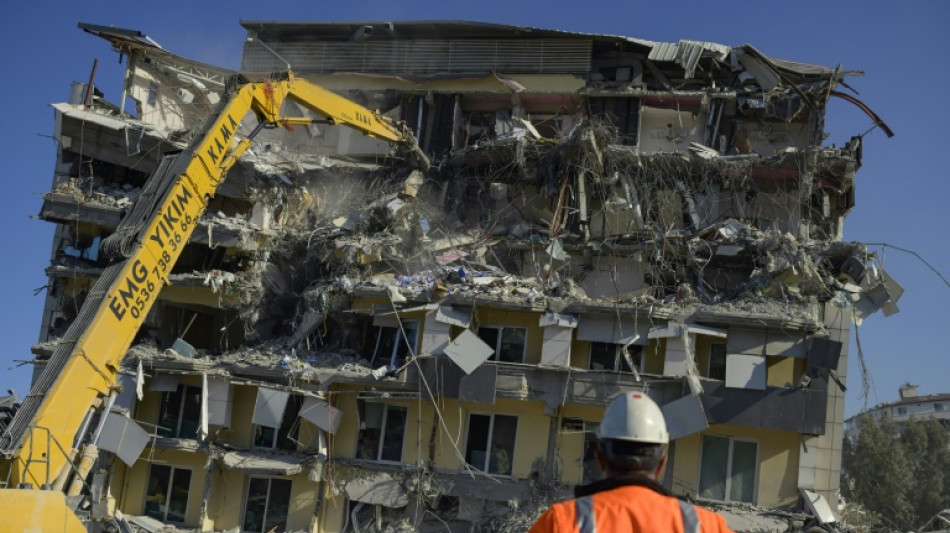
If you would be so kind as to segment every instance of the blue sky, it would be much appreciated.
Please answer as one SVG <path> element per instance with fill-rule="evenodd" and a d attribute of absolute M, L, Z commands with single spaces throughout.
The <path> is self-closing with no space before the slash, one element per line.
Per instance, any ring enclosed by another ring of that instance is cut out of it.
<path fill-rule="evenodd" d="M 935 1 L 735 2 L 534 1 L 424 2 L 361 1 L 337 2 L 299 1 L 263 2 L 107 2 L 88 0 L 55 6 L 48 2 L 22 2 L 6 7 L 0 34 L 6 74 L 0 88 L 7 109 L 2 132 L 4 191 L 0 196 L 0 219 L 6 235 L 0 278 L 5 284 L 0 325 L 0 391 L 12 386 L 21 396 L 27 392 L 31 366 L 10 370 L 16 360 L 31 359 L 29 348 L 37 339 L 44 298 L 34 292 L 45 285 L 53 225 L 33 219 L 52 180 L 55 145 L 51 138 L 54 111 L 47 104 L 66 100 L 71 82 L 87 80 L 94 57 L 99 58 L 98 85 L 113 102 L 118 100 L 122 71 L 107 43 L 77 30 L 77 21 L 142 30 L 172 52 L 235 69 L 239 64 L 244 34 L 238 20 L 474 20 L 630 36 L 660 41 L 697 40 L 733 45 L 751 43 L 770 56 L 864 71 L 866 76 L 848 81 L 897 134 L 889 140 L 878 129 L 865 137 L 864 165 L 857 175 L 857 205 L 845 224 L 846 240 L 882 242 L 916 251 L 946 276 L 950 276 L 950 240 L 944 236 L 950 210 L 950 174 L 946 165 L 950 112 L 942 100 L 950 86 L 945 36 L 950 17 L 950 2 Z M 859 333 L 873 385 L 868 405 L 896 399 L 898 386 L 907 381 L 919 384 L 921 394 L 950 392 L 948 349 L 944 334 L 950 320 L 950 288 L 916 258 L 888 248 L 883 267 L 906 289 L 899 314 L 886 318 L 878 314 L 865 321 Z M 836 99 L 830 105 L 826 127 L 830 143 L 840 144 L 871 127 L 870 119 L 850 104 Z M 856 344 L 851 340 L 847 414 L 852 415 L 863 407 Z"/>

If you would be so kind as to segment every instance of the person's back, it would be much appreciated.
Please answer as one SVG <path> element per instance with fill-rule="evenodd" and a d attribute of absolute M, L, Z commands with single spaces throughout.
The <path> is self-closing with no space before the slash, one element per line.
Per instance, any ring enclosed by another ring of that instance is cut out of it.
<path fill-rule="evenodd" d="M 528 533 L 600 533 L 615 532 L 724 533 L 729 531 L 722 517 L 705 509 L 696 507 L 671 495 L 657 483 L 646 478 L 629 478 L 625 479 L 610 479 L 576 488 L 578 498 L 553 505 L 534 525 Z"/>
<path fill-rule="evenodd" d="M 662 411 L 656 403 L 642 392 L 626 392 L 613 399 L 607 407 L 597 431 L 598 441 L 594 456 L 598 466 L 605 475 L 606 479 L 575 488 L 575 499 L 555 504 L 538 519 L 528 533 L 629 533 L 652 532 L 687 533 L 731 533 L 722 517 L 677 498 L 656 481 L 666 465 L 669 436 Z"/>

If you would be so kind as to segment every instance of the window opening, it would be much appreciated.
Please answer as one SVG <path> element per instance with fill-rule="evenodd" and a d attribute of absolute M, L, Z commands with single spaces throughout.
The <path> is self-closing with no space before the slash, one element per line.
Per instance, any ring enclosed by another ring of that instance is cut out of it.
<path fill-rule="evenodd" d="M 520 363 L 524 361 L 524 357 L 526 340 L 526 328 L 496 327 L 488 327 L 484 326 L 478 328 L 478 337 L 495 350 L 491 359 L 496 361 Z"/>
<path fill-rule="evenodd" d="M 278 533 L 286 531 L 287 520 L 292 484 L 291 480 L 266 478 L 257 478 L 251 477 L 248 481 L 247 491 L 242 530 L 261 533 Z"/>
<path fill-rule="evenodd" d="M 589 369 L 596 370 L 628 371 L 630 370 L 623 355 L 623 345 L 611 343 L 599 342 L 591 342 L 590 349 Z M 627 348 L 632 361 L 638 372 L 642 370 L 642 362 L 643 346 L 639 345 L 631 345 Z"/>
<path fill-rule="evenodd" d="M 201 408 L 201 388 L 189 386 L 179 385 L 176 390 L 163 393 L 160 409 L 158 428 L 157 432 L 160 437 L 193 439 L 197 437 Z"/>
<path fill-rule="evenodd" d="M 699 497 L 722 501 L 733 501 L 755 503 L 755 494 L 758 457 L 758 442 L 717 436 L 703 435 L 699 488 Z"/>
<path fill-rule="evenodd" d="M 418 321 L 402 321 L 402 328 L 386 326 L 377 326 L 376 344 L 371 362 L 373 366 L 387 364 L 391 369 L 399 366 L 409 357 L 415 354 L 418 349 L 417 343 L 418 333 Z M 409 346 L 413 347 L 410 352 Z M 402 335 L 405 330 L 405 337 Z"/>
<path fill-rule="evenodd" d="M 288 397 L 287 404 L 279 428 L 254 424 L 254 447 L 271 448 L 292 451 L 296 451 L 299 437 L 299 412 L 303 403 L 303 395 L 293 394 Z"/>
<path fill-rule="evenodd" d="M 357 446 L 357 458 L 378 461 L 401 462 L 407 417 L 407 407 L 395 406 L 380 403 L 366 402 L 360 411 L 364 413 L 362 417 Z"/>
<path fill-rule="evenodd" d="M 165 465 L 151 464 L 145 502 L 145 515 L 166 522 L 184 522 L 191 479 L 191 471 L 187 469 L 177 468 Z"/>
<path fill-rule="evenodd" d="M 513 462 L 514 448 L 517 426 L 517 416 L 492 414 L 470 414 L 469 419 L 465 458 L 467 463 L 473 467 L 491 474 L 504 475 L 511 475 Z"/>

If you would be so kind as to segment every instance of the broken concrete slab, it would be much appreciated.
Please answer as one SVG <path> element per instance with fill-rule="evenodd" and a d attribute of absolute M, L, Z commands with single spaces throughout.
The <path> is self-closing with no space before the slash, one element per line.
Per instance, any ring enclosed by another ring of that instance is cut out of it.
<path fill-rule="evenodd" d="M 490 347 L 475 334 L 469 330 L 466 329 L 453 340 L 444 350 L 445 355 L 447 356 L 467 374 L 472 374 L 479 366 L 490 358 L 495 352 L 494 348 Z"/>
<path fill-rule="evenodd" d="M 725 383 L 726 387 L 761 390 L 765 390 L 766 386 L 766 360 L 764 356 L 741 354 L 731 354 L 727 354 L 726 365 L 726 378 Z"/>
<path fill-rule="evenodd" d="M 149 386 L 149 391 L 158 392 L 172 392 L 176 391 L 179 383 L 179 378 L 177 375 L 162 373 L 158 373 L 151 379 Z"/>
<path fill-rule="evenodd" d="M 240 451 L 236 450 L 224 453 L 218 459 L 224 468 L 237 471 L 249 475 L 288 476 L 304 471 L 305 465 L 309 458 L 303 454 L 280 453 L 269 453 L 258 451 Z"/>
<path fill-rule="evenodd" d="M 485 405 L 491 405 L 495 403 L 496 393 L 496 385 L 498 368 L 493 365 L 483 365 L 474 370 L 471 374 L 462 377 L 459 383 L 458 396 L 459 401 Z"/>
<path fill-rule="evenodd" d="M 837 518 L 824 496 L 807 489 L 799 489 L 806 508 L 821 524 L 829 524 L 837 522 Z"/>
<path fill-rule="evenodd" d="M 664 417 L 667 423 L 670 439 L 675 440 L 707 429 L 709 425 L 700 396 L 696 395 L 686 395 L 679 399 L 661 406 Z"/>
<path fill-rule="evenodd" d="M 331 434 L 336 433 L 342 421 L 344 412 L 330 405 L 326 402 L 316 397 L 307 396 L 304 400 L 299 412 L 299 417 L 307 420 L 314 424 L 321 429 Z"/>
<path fill-rule="evenodd" d="M 359 478 L 347 480 L 344 491 L 348 499 L 354 501 L 372 505 L 379 505 L 391 508 L 400 508 L 406 506 L 409 501 L 408 494 L 400 482 L 387 473 L 383 472 L 366 472 Z"/>

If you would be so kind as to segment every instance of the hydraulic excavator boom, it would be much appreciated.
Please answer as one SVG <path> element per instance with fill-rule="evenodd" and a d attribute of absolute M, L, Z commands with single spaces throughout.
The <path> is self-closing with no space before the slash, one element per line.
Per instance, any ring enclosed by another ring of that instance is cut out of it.
<path fill-rule="evenodd" d="M 162 180 L 153 198 L 142 197 L 137 202 L 149 202 L 136 233 L 113 244 L 110 254 L 122 257 L 104 271 L 71 326 L 0 440 L 0 481 L 7 481 L 0 493 L 0 531 L 86 531 L 84 526 L 68 506 L 62 488 L 71 473 L 77 493 L 96 458 L 96 448 L 88 420 L 98 408 L 103 419 L 117 390 L 117 375 L 123 358 L 222 179 L 263 127 L 311 123 L 311 118 L 282 115 L 285 102 L 292 101 L 334 124 L 346 125 L 373 137 L 402 144 L 416 167 L 428 168 L 428 161 L 411 134 L 382 115 L 288 73 L 272 80 L 252 83 L 241 77 L 233 78 L 217 108 L 186 149 L 173 159 L 167 157 L 149 180 Z M 259 124 L 251 132 L 242 133 L 242 125 L 247 114 L 254 113 Z M 78 466 L 73 463 L 82 448 L 82 460 Z"/>

